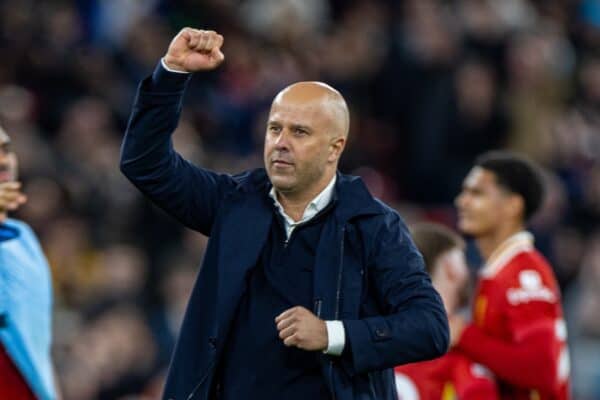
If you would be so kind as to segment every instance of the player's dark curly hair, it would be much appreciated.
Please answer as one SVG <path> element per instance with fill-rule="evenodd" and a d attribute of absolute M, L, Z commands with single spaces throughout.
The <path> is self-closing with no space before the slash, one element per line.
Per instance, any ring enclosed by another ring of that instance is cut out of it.
<path fill-rule="evenodd" d="M 520 155 L 506 151 L 490 151 L 479 156 L 475 161 L 475 165 L 493 173 L 497 180 L 498 184 L 510 192 L 520 195 L 524 201 L 524 216 L 525 220 L 529 220 L 539 209 L 543 201 L 545 194 L 545 187 L 542 173 L 540 168 L 530 160 Z"/>

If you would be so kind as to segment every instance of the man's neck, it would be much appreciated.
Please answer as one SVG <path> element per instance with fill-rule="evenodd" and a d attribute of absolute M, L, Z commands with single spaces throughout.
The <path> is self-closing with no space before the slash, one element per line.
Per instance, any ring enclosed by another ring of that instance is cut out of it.
<path fill-rule="evenodd" d="M 302 219 L 303 214 L 311 200 L 319 193 L 317 192 L 314 197 L 306 198 L 296 198 L 287 194 L 282 193 L 277 190 L 277 198 L 279 202 L 283 208 L 286 214 L 290 217 L 296 222 Z"/>
<path fill-rule="evenodd" d="M 497 248 L 508 239 L 517 233 L 524 230 L 525 228 L 523 224 L 506 224 L 491 232 L 490 233 L 476 238 L 477 246 L 486 263 Z"/>
<path fill-rule="evenodd" d="M 322 181 L 311 190 L 298 193 L 285 193 L 276 190 L 277 199 L 283 208 L 286 214 L 296 222 L 302 219 L 307 206 L 316 197 L 327 187 L 332 180 L 334 176 L 330 176 Z"/>

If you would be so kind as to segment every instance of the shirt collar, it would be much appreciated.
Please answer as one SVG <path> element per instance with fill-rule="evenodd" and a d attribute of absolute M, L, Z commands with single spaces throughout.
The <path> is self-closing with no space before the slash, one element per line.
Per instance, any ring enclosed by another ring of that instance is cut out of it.
<path fill-rule="evenodd" d="M 278 201 L 276 192 L 274 187 L 271 188 L 269 195 L 274 201 L 276 207 L 282 216 L 289 222 L 293 224 L 298 224 L 306 221 L 312 218 L 327 206 L 332 200 L 334 194 L 334 190 L 337 177 L 335 174 L 329 183 L 307 206 L 300 221 L 294 222 L 285 212 L 280 202 Z"/>
<path fill-rule="evenodd" d="M 534 237 L 529 231 L 520 231 L 507 239 L 496 248 L 490 256 L 481 272 L 482 277 L 490 277 L 495 275 L 513 258 L 521 252 L 530 251 L 533 249 Z"/>
<path fill-rule="evenodd" d="M 0 243 L 17 238 L 20 234 L 20 233 L 19 229 L 10 223 L 10 219 L 7 219 L 5 222 L 0 224 Z"/>

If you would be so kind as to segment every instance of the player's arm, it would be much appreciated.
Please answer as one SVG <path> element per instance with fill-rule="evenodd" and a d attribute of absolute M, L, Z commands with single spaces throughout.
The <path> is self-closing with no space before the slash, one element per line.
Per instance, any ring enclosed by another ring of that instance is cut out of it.
<path fill-rule="evenodd" d="M 173 39 L 166 54 L 151 76 L 140 83 L 122 146 L 120 166 L 123 173 L 145 194 L 158 205 L 185 225 L 205 234 L 209 234 L 218 205 L 226 188 L 233 185 L 233 181 L 228 175 L 220 175 L 197 167 L 182 158 L 173 148 L 171 136 L 177 126 L 181 111 L 183 94 L 191 73 L 215 69 L 224 59 L 221 49 L 223 37 L 215 32 L 185 28 Z"/>
<path fill-rule="evenodd" d="M 519 340 L 514 342 L 505 341 L 488 335 L 480 328 L 472 324 L 467 326 L 462 333 L 456 347 L 473 360 L 486 366 L 499 378 L 517 386 L 538 389 L 544 391 L 552 391 L 559 383 L 558 365 L 561 349 L 556 330 L 557 323 L 555 319 L 548 317 L 542 317 L 535 320 L 523 321 L 521 326 L 526 328 L 521 332 Z"/>
<path fill-rule="evenodd" d="M 457 365 L 451 365 L 452 369 L 452 380 L 454 384 L 456 392 L 456 397 L 462 400 L 481 400 L 479 399 L 494 400 L 499 399 L 499 391 L 493 376 L 488 368 L 484 367 L 480 364 L 472 362 L 461 354 L 461 362 Z"/>
<path fill-rule="evenodd" d="M 492 379 L 484 378 L 479 378 L 470 384 L 460 393 L 458 398 L 462 400 L 479 400 L 483 399 L 490 400 L 495 400 L 499 399 L 499 394 L 498 389 L 495 383 Z"/>

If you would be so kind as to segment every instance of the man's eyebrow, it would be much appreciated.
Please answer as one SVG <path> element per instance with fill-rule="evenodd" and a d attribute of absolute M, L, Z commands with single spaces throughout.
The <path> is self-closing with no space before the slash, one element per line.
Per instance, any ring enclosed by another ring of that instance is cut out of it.
<path fill-rule="evenodd" d="M 312 128 L 310 126 L 299 124 L 291 124 L 291 127 L 295 129 L 299 129 L 308 131 L 312 131 Z"/>
<path fill-rule="evenodd" d="M 313 128 L 307 125 L 302 124 L 298 123 L 293 123 L 289 125 L 291 129 L 297 129 L 304 130 L 309 132 L 313 132 Z M 268 126 L 273 126 L 275 125 L 280 126 L 284 125 L 283 123 L 277 120 L 269 120 L 267 123 Z"/>

